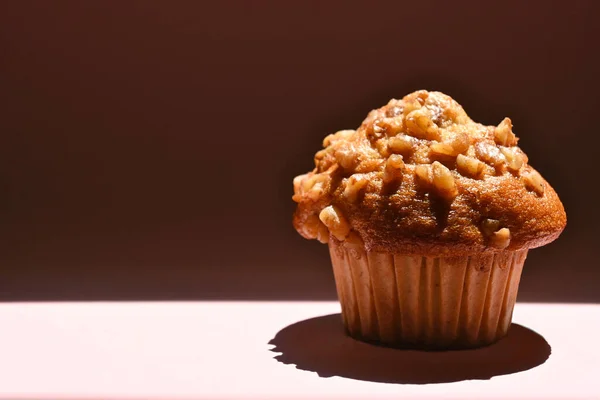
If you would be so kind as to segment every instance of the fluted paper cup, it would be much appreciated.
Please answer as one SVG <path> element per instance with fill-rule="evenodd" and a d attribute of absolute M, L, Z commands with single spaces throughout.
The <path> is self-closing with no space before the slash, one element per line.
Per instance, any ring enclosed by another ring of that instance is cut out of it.
<path fill-rule="evenodd" d="M 342 318 L 348 334 L 357 339 L 397 347 L 452 348 L 472 348 L 490 344 L 504 337 L 509 329 L 523 265 L 527 254 L 527 250 L 486 253 L 455 257 L 427 257 L 408 255 L 398 255 L 366 251 L 362 245 L 330 240 L 329 245 L 338 296 L 342 309 Z"/>

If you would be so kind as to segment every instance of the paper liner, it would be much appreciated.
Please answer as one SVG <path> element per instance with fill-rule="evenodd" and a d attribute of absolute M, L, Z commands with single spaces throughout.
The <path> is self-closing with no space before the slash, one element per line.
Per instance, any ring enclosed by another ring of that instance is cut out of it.
<path fill-rule="evenodd" d="M 397 255 L 365 251 L 360 245 L 342 243 L 332 240 L 329 245 L 338 296 L 341 304 L 343 321 L 348 333 L 356 338 L 392 346 L 412 346 L 430 348 L 458 348 L 477 347 L 492 343 L 505 336 L 510 325 L 522 269 L 528 250 L 512 251 L 456 257 L 428 257 Z"/>

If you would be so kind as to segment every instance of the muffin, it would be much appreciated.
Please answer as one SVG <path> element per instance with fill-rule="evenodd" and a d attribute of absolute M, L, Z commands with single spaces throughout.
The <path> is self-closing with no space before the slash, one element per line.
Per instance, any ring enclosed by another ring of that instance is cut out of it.
<path fill-rule="evenodd" d="M 294 179 L 294 201 L 298 204 L 293 219 L 294 227 L 303 237 L 328 243 L 345 329 L 353 338 L 391 346 L 437 348 L 468 348 L 491 344 L 506 335 L 510 325 L 523 265 L 529 249 L 545 245 L 558 237 L 566 225 L 566 212 L 556 193 L 544 178 L 528 164 L 528 157 L 518 146 L 510 119 L 506 118 L 495 127 L 473 122 L 457 102 L 443 93 L 421 90 L 370 112 L 358 130 L 343 130 L 324 138 L 323 149 L 315 154 L 315 170 Z"/>

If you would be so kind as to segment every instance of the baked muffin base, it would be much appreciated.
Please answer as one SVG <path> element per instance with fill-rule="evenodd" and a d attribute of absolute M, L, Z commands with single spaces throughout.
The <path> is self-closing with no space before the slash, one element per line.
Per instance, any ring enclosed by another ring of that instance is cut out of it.
<path fill-rule="evenodd" d="M 488 345 L 504 337 L 510 326 L 522 269 L 528 250 L 483 253 L 457 257 L 425 257 L 409 255 L 398 255 L 366 251 L 362 245 L 338 241 L 332 238 L 329 242 L 329 246 L 338 296 L 342 309 L 342 318 L 348 335 L 361 340 L 396 347 L 410 347 L 435 349 L 470 348 Z"/>

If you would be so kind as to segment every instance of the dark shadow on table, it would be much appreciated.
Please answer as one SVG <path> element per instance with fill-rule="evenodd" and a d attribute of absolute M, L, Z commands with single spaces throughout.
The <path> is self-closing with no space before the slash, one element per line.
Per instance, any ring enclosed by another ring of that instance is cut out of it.
<path fill-rule="evenodd" d="M 282 354 L 274 358 L 285 364 L 295 364 L 298 369 L 315 372 L 321 377 L 337 376 L 366 381 L 402 384 L 421 384 L 444 383 L 468 380 L 487 380 L 495 376 L 516 373 L 534 368 L 544 363 L 551 355 L 551 347 L 543 337 L 535 332 L 518 324 L 512 324 L 508 336 L 493 345 L 478 349 L 454 351 L 424 351 L 387 348 L 357 341 L 347 336 L 343 329 L 340 314 L 332 314 L 298 322 L 281 329 L 269 343 L 276 346 L 271 350 Z"/>

